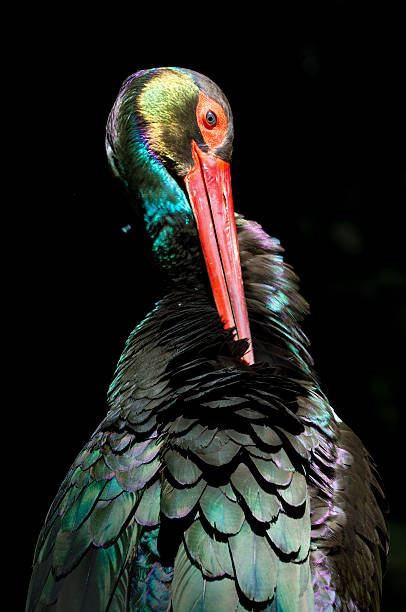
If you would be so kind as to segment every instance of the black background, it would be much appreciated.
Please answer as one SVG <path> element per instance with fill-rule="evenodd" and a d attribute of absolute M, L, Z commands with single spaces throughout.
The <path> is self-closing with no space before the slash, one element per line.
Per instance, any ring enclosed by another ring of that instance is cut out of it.
<path fill-rule="evenodd" d="M 148 248 L 121 192 L 108 173 L 104 149 L 104 125 L 123 78 L 140 69 L 163 65 L 188 67 L 208 75 L 224 90 L 234 111 L 235 133 L 232 173 L 235 210 L 261 223 L 267 232 L 281 240 L 286 258 L 300 276 L 302 292 L 311 305 L 311 315 L 304 323 L 322 386 L 336 412 L 356 431 L 377 461 L 391 505 L 392 549 L 385 584 L 384 610 L 399 611 L 403 599 L 406 543 L 403 496 L 405 474 L 404 383 L 404 355 L 406 316 L 404 249 L 405 165 L 404 83 L 406 55 L 401 33 L 401 16 L 391 11 L 348 2 L 290 4 L 265 14 L 259 6 L 178 5 L 164 14 L 158 5 L 144 11 L 116 5 L 85 16 L 79 8 L 68 13 L 23 15 L 28 35 L 18 34 L 8 106 L 17 108 L 16 121 L 8 121 L 9 111 L 3 115 L 4 128 L 11 127 L 13 135 L 7 143 L 13 181 L 12 220 L 4 231 L 12 244 L 8 253 L 15 318 L 4 326 L 13 336 L 12 369 L 17 381 L 7 385 L 13 393 L 7 435 L 20 450 L 25 466 L 13 486 L 21 495 L 23 544 L 16 546 L 26 585 L 35 542 L 48 508 L 70 464 L 105 414 L 107 389 L 127 335 L 159 298 L 159 287 L 152 288 Z"/>

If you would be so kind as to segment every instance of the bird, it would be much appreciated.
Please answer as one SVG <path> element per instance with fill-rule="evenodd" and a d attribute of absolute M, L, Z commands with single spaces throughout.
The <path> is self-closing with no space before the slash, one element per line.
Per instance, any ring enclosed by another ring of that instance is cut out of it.
<path fill-rule="evenodd" d="M 106 126 L 106 152 L 111 173 L 124 185 L 135 211 L 142 217 L 153 258 L 162 275 L 162 297 L 129 335 L 108 391 L 105 416 L 71 466 L 49 510 L 37 541 L 26 605 L 26 612 L 107 611 L 241 612 L 245 610 L 275 612 L 334 611 L 379 611 L 389 543 L 386 497 L 377 466 L 357 435 L 338 417 L 320 387 L 302 324 L 309 306 L 299 292 L 299 280 L 291 266 L 285 262 L 282 245 L 255 222 L 234 211 L 230 169 L 233 141 L 233 117 L 227 97 L 211 79 L 195 71 L 174 66 L 140 70 L 123 81 Z"/>

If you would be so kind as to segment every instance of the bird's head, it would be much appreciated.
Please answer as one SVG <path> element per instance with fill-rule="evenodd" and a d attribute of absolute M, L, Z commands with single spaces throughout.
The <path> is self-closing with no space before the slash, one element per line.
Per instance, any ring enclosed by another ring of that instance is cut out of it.
<path fill-rule="evenodd" d="M 219 88 L 208 78 L 193 71 L 176 68 L 160 68 L 140 71 L 126 79 L 121 88 L 108 120 L 106 141 L 109 160 L 114 172 L 130 184 L 134 171 L 151 156 L 175 177 L 185 177 L 195 165 L 193 150 L 193 143 L 204 152 L 210 152 L 226 162 L 230 161 L 232 148 L 233 132 L 232 114 L 227 99 Z"/>
<path fill-rule="evenodd" d="M 249 363 L 253 363 L 250 333 L 242 279 L 231 189 L 230 168 L 233 134 L 233 121 L 230 106 L 222 91 L 208 78 L 194 71 L 176 68 L 157 68 L 138 72 L 124 81 L 108 119 L 106 135 L 106 146 L 109 162 L 114 173 L 124 181 L 130 192 L 136 192 L 143 203 L 145 221 L 156 242 L 167 240 L 172 218 L 183 218 L 186 224 L 194 217 L 218 313 L 226 328 L 234 327 L 238 338 L 247 338 L 250 342 L 250 348 L 244 359 Z"/>

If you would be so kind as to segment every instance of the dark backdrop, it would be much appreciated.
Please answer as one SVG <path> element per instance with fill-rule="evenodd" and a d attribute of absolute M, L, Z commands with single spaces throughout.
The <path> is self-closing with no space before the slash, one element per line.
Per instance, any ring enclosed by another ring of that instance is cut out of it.
<path fill-rule="evenodd" d="M 304 323 L 323 388 L 337 413 L 353 428 L 376 458 L 391 504 L 392 550 L 385 585 L 385 610 L 401 610 L 406 542 L 402 493 L 405 470 L 404 409 L 405 280 L 403 211 L 406 193 L 404 99 L 402 89 L 406 56 L 398 27 L 400 15 L 392 14 L 388 5 L 384 13 L 349 2 L 330 2 L 327 7 L 313 3 L 263 15 L 259 7 L 206 5 L 188 19 L 183 19 L 191 7 L 175 7 L 164 16 L 158 6 L 144 13 L 138 9 L 129 14 L 120 5 L 86 18 L 80 10 L 50 15 L 26 15 L 29 33 L 15 71 L 20 92 L 17 123 L 23 134 L 15 138 L 19 152 L 10 158 L 15 175 L 13 197 L 15 218 L 7 231 L 13 239 L 13 260 L 23 254 L 15 274 L 17 324 L 12 326 L 18 356 L 13 361 L 18 380 L 11 390 L 19 408 L 14 414 L 27 468 L 19 485 L 24 511 L 24 543 L 19 553 L 26 581 L 37 535 L 49 506 L 70 464 L 105 414 L 107 388 L 127 335 L 159 296 L 159 286 L 152 287 L 148 248 L 121 192 L 108 173 L 104 150 L 104 125 L 123 78 L 139 69 L 162 65 L 175 65 L 201 71 L 218 83 L 230 100 L 235 119 L 235 142 L 232 169 L 235 209 L 260 223 L 285 246 L 285 257 L 300 276 L 303 296 L 311 303 L 311 315 Z"/>

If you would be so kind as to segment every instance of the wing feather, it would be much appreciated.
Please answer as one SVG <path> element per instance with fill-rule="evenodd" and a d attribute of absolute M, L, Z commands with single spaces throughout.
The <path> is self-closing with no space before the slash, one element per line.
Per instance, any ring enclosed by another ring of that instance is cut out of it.
<path fill-rule="evenodd" d="M 139 442 L 134 435 L 103 432 L 98 431 L 79 455 L 65 479 L 49 513 L 38 542 L 26 610 L 38 612 L 50 606 L 55 606 L 55 610 L 105 610 L 110 605 L 119 609 L 125 602 L 129 578 L 129 566 L 136 544 L 140 525 L 155 525 L 158 521 L 160 482 L 154 477 L 159 467 L 158 453 L 160 444 L 154 436 Z"/>

